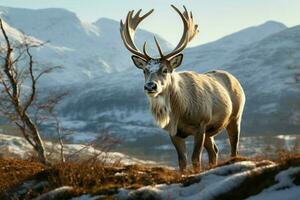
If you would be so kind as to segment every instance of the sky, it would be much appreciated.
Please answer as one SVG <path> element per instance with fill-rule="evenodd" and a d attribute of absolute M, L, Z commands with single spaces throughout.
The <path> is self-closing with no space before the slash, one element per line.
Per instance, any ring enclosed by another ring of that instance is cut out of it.
<path fill-rule="evenodd" d="M 158 34 L 170 42 L 175 46 L 178 42 L 182 33 L 182 22 L 178 15 L 169 5 L 173 4 L 179 8 L 184 4 L 188 10 L 193 12 L 194 18 L 199 27 L 199 33 L 191 43 L 190 46 L 202 44 L 218 39 L 224 36 L 250 26 L 255 26 L 270 20 L 281 22 L 290 27 L 300 24 L 300 0 L 208 0 L 117 0 L 27 0 L 1 0 L 0 5 L 5 6 L 27 8 L 35 9 L 44 8 L 64 8 L 76 13 L 81 20 L 87 22 L 93 22 L 100 18 L 104 17 L 114 19 L 118 21 L 125 18 L 128 11 L 133 9 L 137 10 L 141 8 L 145 12 L 154 8 L 154 12 L 146 19 L 141 23 L 140 27 L 147 30 Z"/>

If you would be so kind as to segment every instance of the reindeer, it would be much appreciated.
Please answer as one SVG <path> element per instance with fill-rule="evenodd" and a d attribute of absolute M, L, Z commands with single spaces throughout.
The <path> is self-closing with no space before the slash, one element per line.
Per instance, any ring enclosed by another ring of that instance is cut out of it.
<path fill-rule="evenodd" d="M 237 156 L 240 130 L 241 119 L 245 102 L 245 96 L 242 87 L 236 78 L 229 73 L 221 70 L 208 72 L 203 74 L 199 74 L 191 71 L 179 72 L 175 72 L 175 69 L 181 65 L 183 57 L 182 52 L 198 31 L 198 25 L 194 24 L 192 13 L 189 14 L 184 6 L 184 13 L 172 5 L 170 6 L 178 13 L 183 22 L 184 32 L 178 44 L 173 51 L 165 55 L 162 51 L 158 41 L 155 36 L 154 38 L 159 54 L 159 58 L 150 57 L 146 49 L 146 42 L 143 44 L 143 53 L 137 48 L 134 42 L 134 35 L 139 23 L 153 12 L 153 9 L 144 15 L 140 17 L 141 9 L 134 16 L 134 11 L 129 12 L 125 21 L 120 23 L 120 31 L 123 42 L 126 48 L 132 53 L 132 60 L 136 67 L 143 70 L 145 80 L 144 89 L 150 103 L 150 109 L 158 126 L 167 131 L 176 149 L 178 156 L 179 167 L 181 171 L 185 171 L 187 166 L 186 148 L 184 139 L 188 136 L 194 135 L 194 144 L 192 156 L 193 169 L 197 172 L 202 168 L 200 163 L 203 147 L 205 147 L 209 156 L 209 164 L 214 165 L 217 163 L 218 155 L 218 149 L 213 137 L 226 127 L 231 147 L 231 157 Z"/>

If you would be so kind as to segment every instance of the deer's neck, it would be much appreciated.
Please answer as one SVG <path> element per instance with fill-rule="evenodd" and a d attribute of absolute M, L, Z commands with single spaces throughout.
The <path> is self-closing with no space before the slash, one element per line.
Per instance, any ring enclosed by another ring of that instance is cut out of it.
<path fill-rule="evenodd" d="M 169 95 L 167 95 L 164 93 L 165 94 L 161 94 L 154 98 L 151 98 L 149 99 L 150 103 L 150 110 L 151 112 L 154 117 L 157 124 L 159 126 L 162 128 L 164 128 L 169 124 L 170 120 L 170 116 L 171 108 L 170 104 Z"/>
<path fill-rule="evenodd" d="M 156 123 L 162 128 L 166 128 L 170 123 L 170 120 L 179 112 L 178 108 L 181 109 L 182 107 L 182 103 L 179 97 L 180 97 L 181 89 L 179 84 L 180 80 L 180 75 L 175 72 L 173 72 L 171 80 L 171 84 L 169 84 L 169 87 L 161 94 L 154 98 L 150 98 L 150 110 L 155 119 Z"/>

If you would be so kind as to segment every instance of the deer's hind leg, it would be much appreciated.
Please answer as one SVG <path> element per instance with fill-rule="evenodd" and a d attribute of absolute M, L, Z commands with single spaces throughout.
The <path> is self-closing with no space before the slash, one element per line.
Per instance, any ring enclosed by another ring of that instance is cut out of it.
<path fill-rule="evenodd" d="M 234 119 L 230 122 L 226 128 L 230 143 L 231 147 L 231 157 L 236 157 L 238 154 L 239 139 L 240 135 L 240 127 L 241 121 L 239 117 L 238 119 Z"/>

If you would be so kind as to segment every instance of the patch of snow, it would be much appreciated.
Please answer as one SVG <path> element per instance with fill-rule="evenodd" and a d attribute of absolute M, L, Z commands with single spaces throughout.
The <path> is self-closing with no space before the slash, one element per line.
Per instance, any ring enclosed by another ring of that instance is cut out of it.
<path fill-rule="evenodd" d="M 167 150 L 174 149 L 174 146 L 170 144 L 164 144 L 166 145 L 155 146 L 154 148 L 158 150 Z"/>
<path fill-rule="evenodd" d="M 99 195 L 95 196 L 92 196 L 88 194 L 83 195 L 78 197 L 74 197 L 70 199 L 73 200 L 96 200 L 101 199 L 106 197 L 104 196 Z"/>
<path fill-rule="evenodd" d="M 192 200 L 196 199 L 203 200 L 208 200 L 213 199 L 216 197 L 233 189 L 243 182 L 245 179 L 253 173 L 267 169 L 276 166 L 276 164 L 263 161 L 260 161 L 265 165 L 260 167 L 256 167 L 261 163 L 259 162 L 247 161 L 243 161 L 229 165 L 216 168 L 199 174 L 194 177 L 200 181 L 198 182 L 183 188 L 182 184 L 173 184 L 169 185 L 163 184 L 152 186 L 143 187 L 135 191 L 132 191 L 124 189 L 119 190 L 119 193 L 115 196 L 120 199 L 126 199 L 132 197 L 137 197 L 142 198 L 150 195 L 150 197 L 156 197 L 160 199 L 178 199 L 176 200 L 184 199 L 188 199 Z"/>
<path fill-rule="evenodd" d="M 282 171 L 276 175 L 275 180 L 277 183 L 266 189 L 257 195 L 247 198 L 247 200 L 283 200 L 281 199 L 288 200 L 292 200 L 299 199 L 300 193 L 300 186 L 296 186 L 293 182 L 293 175 L 298 174 L 300 171 L 300 167 L 292 167 L 288 169 L 283 171 Z"/>
<path fill-rule="evenodd" d="M 135 164 L 149 164 L 153 165 L 158 163 L 151 161 L 146 161 L 135 158 L 118 152 L 103 152 L 90 146 L 79 144 L 64 144 L 64 154 L 66 158 L 74 159 L 79 160 L 85 160 L 97 156 L 97 159 L 108 163 L 112 163 L 119 162 L 126 165 Z M 10 135 L 0 134 L 0 157 L 12 157 L 22 159 L 26 159 L 31 157 L 33 153 L 33 148 L 24 138 Z M 51 152 L 51 159 L 59 159 L 61 146 L 58 144 L 49 142 L 45 142 L 45 145 L 47 152 Z"/>
<path fill-rule="evenodd" d="M 20 41 L 22 36 L 21 31 L 36 40 L 43 41 L 49 41 L 52 43 L 46 45 L 37 52 L 33 51 L 34 58 L 40 62 L 63 67 L 60 73 L 54 72 L 48 75 L 47 78 L 41 79 L 42 86 L 52 86 L 73 84 L 76 83 L 81 84 L 85 81 L 104 76 L 113 72 L 117 72 L 124 71 L 133 65 L 128 52 L 123 45 L 119 32 L 119 22 L 108 19 L 100 19 L 94 23 L 83 22 L 76 14 L 67 10 L 58 8 L 36 9 L 15 8 L 0 6 L 0 17 L 6 22 L 5 25 L 9 36 L 14 39 Z M 137 30 L 136 44 L 139 46 L 146 40 L 152 39 L 153 34 L 143 30 Z M 165 40 L 159 37 L 163 48 L 169 49 L 173 47 Z M 154 41 L 152 41 L 149 50 L 151 54 L 156 51 Z M 118 59 L 115 58 L 118 54 Z"/>
<path fill-rule="evenodd" d="M 21 137 L 9 136 L 2 134 L 0 134 L 0 156 L 3 157 L 7 156 L 10 157 L 28 158 L 31 156 L 32 152 L 32 148 L 25 139 L 19 138 Z"/>
<path fill-rule="evenodd" d="M 123 176 L 127 174 L 123 172 L 118 172 L 114 174 L 116 175 L 114 176 Z"/>
<path fill-rule="evenodd" d="M 76 132 L 71 132 L 73 133 L 65 137 L 68 141 L 72 141 L 72 143 L 86 143 L 91 142 L 95 140 L 96 140 L 99 135 L 95 133 L 89 132 L 80 132 L 74 131 Z"/>
<path fill-rule="evenodd" d="M 84 127 L 88 124 L 87 123 L 86 121 L 76 120 L 70 120 L 62 119 L 61 122 L 62 127 L 64 127 L 66 129 L 79 129 Z"/>
<path fill-rule="evenodd" d="M 63 187 L 55 188 L 55 189 L 48 192 L 44 193 L 41 195 L 35 198 L 35 200 L 53 199 L 57 199 L 58 198 L 64 194 L 68 192 L 70 192 L 75 189 L 74 188 L 70 186 L 61 186 Z"/>
<path fill-rule="evenodd" d="M 295 140 L 297 137 L 293 135 L 279 135 L 275 137 L 283 140 Z"/>
<path fill-rule="evenodd" d="M 290 151 L 294 150 L 295 146 L 297 143 L 297 139 L 300 138 L 300 136 L 294 135 L 279 135 L 275 137 L 284 141 L 284 148 L 289 151 Z"/>

